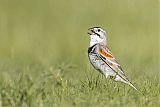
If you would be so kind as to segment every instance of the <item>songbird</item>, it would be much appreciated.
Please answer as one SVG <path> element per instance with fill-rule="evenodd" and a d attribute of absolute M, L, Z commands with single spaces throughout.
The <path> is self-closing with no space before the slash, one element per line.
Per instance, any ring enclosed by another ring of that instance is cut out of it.
<path fill-rule="evenodd" d="M 87 29 L 89 30 L 88 33 L 90 37 L 90 44 L 88 50 L 88 57 L 90 62 L 96 70 L 97 70 L 101 73 L 107 78 L 110 78 L 116 81 L 119 81 L 123 83 L 127 84 L 133 88 L 138 91 L 136 87 L 132 84 L 124 73 L 124 72 L 120 65 L 116 60 L 115 58 L 109 50 L 107 43 L 106 32 L 100 27 L 94 27 Z"/>

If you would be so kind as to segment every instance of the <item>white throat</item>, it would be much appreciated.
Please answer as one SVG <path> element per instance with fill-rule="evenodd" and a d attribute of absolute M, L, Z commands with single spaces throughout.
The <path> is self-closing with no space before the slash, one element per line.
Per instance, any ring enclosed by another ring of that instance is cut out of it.
<path fill-rule="evenodd" d="M 90 35 L 90 47 L 91 47 L 96 44 L 100 43 L 106 45 L 106 39 L 101 39 L 97 37 L 96 37 L 93 35 L 94 36 Z"/>
<path fill-rule="evenodd" d="M 90 42 L 90 47 L 91 47 L 96 44 L 98 43 L 98 41 L 94 39 L 91 39 Z"/>

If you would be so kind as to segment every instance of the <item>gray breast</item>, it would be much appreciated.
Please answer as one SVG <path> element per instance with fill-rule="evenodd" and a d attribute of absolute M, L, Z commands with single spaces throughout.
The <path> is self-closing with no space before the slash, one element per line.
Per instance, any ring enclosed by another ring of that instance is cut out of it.
<path fill-rule="evenodd" d="M 88 49 L 88 54 L 89 60 L 92 65 L 95 69 L 99 71 L 103 74 L 105 75 L 106 73 L 109 74 L 111 73 L 112 75 L 112 71 L 110 67 L 100 58 L 98 53 L 97 52 L 97 48 L 96 50 L 97 46 L 98 45 L 95 45 L 91 47 Z"/>

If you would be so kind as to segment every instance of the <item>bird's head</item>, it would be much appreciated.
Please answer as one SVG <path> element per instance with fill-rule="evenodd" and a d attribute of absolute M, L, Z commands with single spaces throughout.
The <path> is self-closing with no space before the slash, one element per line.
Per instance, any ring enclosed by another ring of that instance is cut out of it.
<path fill-rule="evenodd" d="M 106 34 L 105 30 L 101 29 L 103 28 L 97 27 L 93 27 L 88 29 L 89 30 L 88 34 L 90 35 L 90 47 L 96 44 L 100 43 L 104 45 L 106 45 Z"/>

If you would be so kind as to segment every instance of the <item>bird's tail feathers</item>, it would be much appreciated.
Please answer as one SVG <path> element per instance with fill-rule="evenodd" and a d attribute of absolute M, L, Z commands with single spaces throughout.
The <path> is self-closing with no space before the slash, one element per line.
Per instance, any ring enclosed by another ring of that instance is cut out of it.
<path fill-rule="evenodd" d="M 128 82 L 129 87 L 130 86 L 137 91 L 140 91 L 130 82 Z"/>
<path fill-rule="evenodd" d="M 130 82 L 128 82 L 129 87 L 130 86 L 138 92 L 143 95 L 145 95 L 140 91 Z"/>

